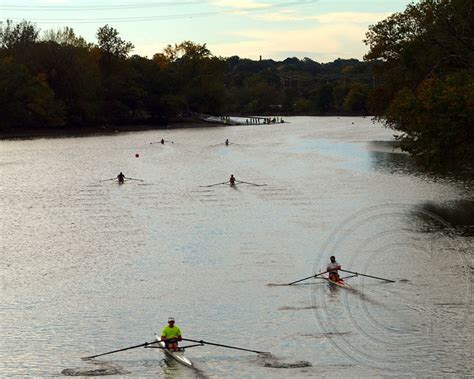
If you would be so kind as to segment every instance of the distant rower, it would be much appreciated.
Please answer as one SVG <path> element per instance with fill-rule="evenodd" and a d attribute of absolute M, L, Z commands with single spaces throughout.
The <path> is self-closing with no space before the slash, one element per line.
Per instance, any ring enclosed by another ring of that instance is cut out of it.
<path fill-rule="evenodd" d="M 336 282 L 340 279 L 339 277 L 338 270 L 342 269 L 341 268 L 341 265 L 337 262 L 335 256 L 331 256 L 330 258 L 330 262 L 327 266 L 327 270 L 329 274 L 329 279 Z"/>
<path fill-rule="evenodd" d="M 117 179 L 119 184 L 123 184 L 125 180 L 125 175 L 121 172 L 117 175 L 116 179 Z"/>
<path fill-rule="evenodd" d="M 235 181 L 236 181 L 234 176 L 233 175 L 232 173 L 229 180 L 230 186 L 234 186 L 235 185 Z"/>
<path fill-rule="evenodd" d="M 162 137 L 161 142 L 162 145 L 163 143 L 164 145 L 165 141 Z"/>
<path fill-rule="evenodd" d="M 227 147 L 229 145 L 229 141 L 230 140 L 226 139 L 225 144 Z"/>

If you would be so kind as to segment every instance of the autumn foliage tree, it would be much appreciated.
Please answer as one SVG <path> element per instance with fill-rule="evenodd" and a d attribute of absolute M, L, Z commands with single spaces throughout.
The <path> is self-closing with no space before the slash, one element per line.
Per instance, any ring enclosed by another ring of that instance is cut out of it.
<path fill-rule="evenodd" d="M 0 23 L 0 130 L 43 128 L 96 128 L 100 130 L 120 124 L 147 124 L 160 125 L 198 113 L 217 115 L 228 114 L 257 114 L 273 116 L 280 114 L 307 114 L 322 115 L 345 114 L 365 114 L 369 85 L 372 79 L 371 71 L 372 63 L 341 59 L 322 64 L 309 59 L 288 58 L 282 61 L 242 59 L 236 56 L 228 58 L 214 56 L 206 45 L 187 41 L 165 47 L 150 59 L 132 54 L 133 43 L 124 40 L 116 29 L 108 25 L 98 28 L 95 43 L 88 42 L 68 27 L 47 30 L 41 33 L 35 25 L 27 21 L 15 22 Z"/>
<path fill-rule="evenodd" d="M 474 86 L 474 2 L 467 0 L 423 0 L 418 3 L 409 5 L 404 12 L 395 14 L 377 24 L 370 27 L 366 41 L 370 49 L 365 59 L 381 62 L 377 74 L 383 84 L 378 90 L 378 103 L 374 97 L 371 101 L 379 117 L 391 128 L 399 132 L 402 147 L 416 157 L 423 165 L 434 168 L 455 167 L 459 168 L 472 166 L 474 146 L 473 118 L 474 110 L 473 96 Z"/>

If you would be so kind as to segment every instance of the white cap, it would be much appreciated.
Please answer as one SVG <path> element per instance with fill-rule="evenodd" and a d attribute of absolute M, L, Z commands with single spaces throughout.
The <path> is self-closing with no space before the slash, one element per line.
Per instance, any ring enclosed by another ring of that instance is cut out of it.
<path fill-rule="evenodd" d="M 175 319 L 173 317 L 169 317 L 168 319 L 168 323 L 170 321 L 175 321 Z"/>

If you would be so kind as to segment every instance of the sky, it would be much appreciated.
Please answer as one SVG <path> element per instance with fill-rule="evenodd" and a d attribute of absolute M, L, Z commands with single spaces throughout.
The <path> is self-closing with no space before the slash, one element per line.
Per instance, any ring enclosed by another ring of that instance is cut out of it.
<path fill-rule="evenodd" d="M 351 58 L 362 59 L 368 48 L 363 42 L 367 28 L 394 13 L 403 11 L 411 1 L 407 0 L 178 0 L 98 0 L 94 1 L 74 0 L 0 0 L 0 22 L 12 19 L 15 23 L 25 20 L 35 23 L 42 31 L 67 27 L 72 27 L 77 35 L 95 43 L 97 29 L 107 24 L 117 30 L 121 38 L 134 44 L 135 48 L 132 53 L 151 58 L 156 53 L 162 52 L 165 47 L 187 41 L 206 45 L 213 55 L 224 57 L 237 55 L 242 58 L 283 60 L 289 57 L 308 58 L 323 63 L 340 58 L 347 59 Z"/>

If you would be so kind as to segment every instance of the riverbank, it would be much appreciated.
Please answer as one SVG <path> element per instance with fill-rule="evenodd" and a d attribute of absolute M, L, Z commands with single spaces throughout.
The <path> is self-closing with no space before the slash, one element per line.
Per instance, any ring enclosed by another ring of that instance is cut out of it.
<path fill-rule="evenodd" d="M 93 127 L 89 126 L 83 127 L 69 127 L 43 128 L 39 129 L 35 128 L 27 128 L 8 131 L 0 130 L 0 140 L 19 139 L 50 138 L 71 137 L 97 135 L 109 135 L 119 133 L 139 131 L 158 130 L 189 128 L 200 128 L 222 126 L 226 126 L 225 122 L 220 124 L 205 122 L 201 120 L 189 119 L 181 119 L 183 120 L 174 121 L 164 125 L 153 124 L 123 125 L 106 125 Z"/>

